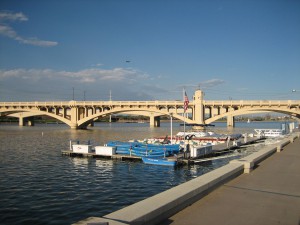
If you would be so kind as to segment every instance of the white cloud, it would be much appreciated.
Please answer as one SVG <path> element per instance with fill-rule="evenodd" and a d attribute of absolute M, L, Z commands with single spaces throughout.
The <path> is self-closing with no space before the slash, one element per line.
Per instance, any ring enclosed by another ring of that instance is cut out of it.
<path fill-rule="evenodd" d="M 134 69 L 124 68 L 101 69 L 97 68 L 86 69 L 75 71 L 44 69 L 31 69 L 17 68 L 19 69 L 6 70 L 0 69 L 0 82 L 2 86 L 0 91 L 4 100 L 12 101 L 13 98 L 16 101 L 22 100 L 29 101 L 30 99 L 37 100 L 46 99 L 50 100 L 59 99 L 71 99 L 72 87 L 75 88 L 76 99 L 81 100 L 83 91 L 87 92 L 87 98 L 92 99 L 102 99 L 107 100 L 109 95 L 108 94 L 110 90 L 113 92 L 114 99 L 124 100 L 133 99 L 141 99 L 139 100 L 151 99 L 150 94 L 153 90 L 150 88 L 145 89 L 144 85 L 149 80 L 149 76 L 145 73 Z"/>
<path fill-rule="evenodd" d="M 32 45 L 44 47 L 50 47 L 55 46 L 59 43 L 51 41 L 46 41 L 40 40 L 36 38 L 29 38 L 25 39 L 20 37 L 14 39 L 17 40 L 21 42 L 22 43 Z"/>
<path fill-rule="evenodd" d="M 211 80 L 204 81 L 199 83 L 201 89 L 202 88 L 207 88 L 212 87 L 225 83 L 225 81 L 220 79 L 209 79 Z"/>
<path fill-rule="evenodd" d="M 8 70 L 0 70 L 0 80 L 13 79 L 32 79 L 32 81 L 37 81 L 41 79 L 62 80 L 68 80 L 74 82 L 90 83 L 99 81 L 122 82 L 129 83 L 133 83 L 143 79 L 147 79 L 149 76 L 142 72 L 132 69 L 117 68 L 111 69 L 88 69 L 77 71 L 57 71 L 49 69 L 24 69 L 20 69 Z"/>
<path fill-rule="evenodd" d="M 18 36 L 16 32 L 10 27 L 2 24 L 0 24 L 0 34 L 4 36 L 6 36 L 12 38 L 16 38 Z"/>
<path fill-rule="evenodd" d="M 29 19 L 22 13 L 12 13 L 8 11 L 3 11 L 1 12 L 0 13 L 0 20 L 17 21 L 26 21 Z"/>
<path fill-rule="evenodd" d="M 8 23 L 9 20 L 9 22 L 16 21 L 26 21 L 29 19 L 22 13 L 15 13 L 4 11 L 6 12 L 0 12 L 0 35 L 8 37 L 20 42 L 20 43 L 38 46 L 45 47 L 50 47 L 55 46 L 59 43 L 53 41 L 49 41 L 39 40 L 40 39 L 34 37 L 32 38 L 25 38 L 19 35 L 18 34 Z"/>

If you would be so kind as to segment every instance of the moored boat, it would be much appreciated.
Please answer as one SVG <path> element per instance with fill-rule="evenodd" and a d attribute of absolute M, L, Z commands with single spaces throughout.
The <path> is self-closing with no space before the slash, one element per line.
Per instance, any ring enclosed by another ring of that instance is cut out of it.
<path fill-rule="evenodd" d="M 107 143 L 107 146 L 114 147 L 116 148 L 116 154 L 121 154 L 137 156 L 143 157 L 143 156 L 164 157 L 176 154 L 178 154 L 180 149 L 180 145 L 178 144 L 165 144 L 167 145 L 159 144 L 146 144 L 138 142 L 128 142 L 112 141 Z"/>
<path fill-rule="evenodd" d="M 159 158 L 142 157 L 142 159 L 143 163 L 148 164 L 155 165 L 172 166 L 173 166 L 173 167 L 177 165 L 177 160 L 175 159 Z"/>
<path fill-rule="evenodd" d="M 254 132 L 255 130 L 257 136 L 270 137 L 279 137 L 284 135 L 284 130 L 280 129 L 254 129 Z"/>

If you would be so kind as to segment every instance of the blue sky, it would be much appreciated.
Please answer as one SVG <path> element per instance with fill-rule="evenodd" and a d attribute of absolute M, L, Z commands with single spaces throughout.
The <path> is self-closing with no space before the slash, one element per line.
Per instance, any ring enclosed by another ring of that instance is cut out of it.
<path fill-rule="evenodd" d="M 210 100 L 272 99 L 287 100 L 300 99 L 300 0 L 237 0 L 219 1 L 215 0 L 181 1 L 174 0 L 170 1 L 156 0 L 147 1 L 135 0 L 17 0 L 1 0 L 0 5 L 0 101 L 67 101 L 72 99 L 74 90 L 75 100 L 109 100 L 110 90 L 113 100 L 181 100 L 183 87 L 191 100 L 194 91 L 199 87 L 205 92 L 205 99 Z"/>

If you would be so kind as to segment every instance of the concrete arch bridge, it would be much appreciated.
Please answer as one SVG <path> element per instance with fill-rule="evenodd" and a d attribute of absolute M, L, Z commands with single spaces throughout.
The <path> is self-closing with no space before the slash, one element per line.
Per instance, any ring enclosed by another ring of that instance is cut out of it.
<path fill-rule="evenodd" d="M 0 102 L 0 116 L 11 116 L 19 118 L 19 125 L 22 126 L 26 124 L 31 125 L 35 124 L 32 117 L 42 115 L 54 118 L 63 123 L 67 124 L 70 128 L 75 129 L 85 128 L 95 120 L 108 115 L 121 113 L 126 114 L 132 114 L 148 116 L 150 119 L 150 126 L 160 126 L 160 116 L 165 115 L 171 116 L 187 123 L 201 126 L 209 124 L 221 118 L 227 117 L 227 126 L 235 126 L 234 117 L 239 115 L 266 112 L 277 112 L 286 114 L 294 117 L 300 120 L 300 100 L 242 100 L 208 101 L 204 100 L 204 94 L 202 90 L 197 90 L 190 101 L 186 113 L 184 114 L 184 101 L 75 101 L 53 102 Z"/>

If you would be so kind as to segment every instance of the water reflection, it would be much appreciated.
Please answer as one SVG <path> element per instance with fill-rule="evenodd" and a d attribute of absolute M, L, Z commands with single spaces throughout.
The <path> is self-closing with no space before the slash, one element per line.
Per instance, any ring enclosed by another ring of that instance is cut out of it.
<path fill-rule="evenodd" d="M 91 140 L 95 143 L 102 145 L 111 140 L 118 140 L 141 139 L 162 136 L 170 133 L 169 123 L 162 123 L 160 128 L 148 128 L 149 124 L 117 124 L 102 123 L 86 130 L 72 130 L 64 125 L 37 125 L 33 127 L 19 127 L 15 125 L 0 125 L 0 218 L 1 224 L 70 224 L 90 216 L 102 216 L 113 211 L 168 189 L 186 181 L 201 175 L 227 163 L 226 159 L 179 168 L 175 168 L 146 165 L 139 162 L 131 162 L 84 158 L 74 158 L 61 155 L 61 150 L 69 150 L 69 140 L 79 140 L 84 141 Z M 253 127 L 245 127 L 237 123 L 237 127 L 229 131 L 234 133 L 245 132 L 253 132 Z M 228 133 L 226 125 L 210 128 L 213 132 L 222 133 Z M 173 134 L 182 130 L 179 124 L 174 123 Z M 265 123 L 260 126 L 247 124 L 256 128 L 268 128 Z M 274 128 L 278 128 L 278 124 L 273 124 Z"/>
<path fill-rule="evenodd" d="M 89 161 L 92 161 L 88 158 L 74 157 L 72 159 L 71 157 L 72 164 L 73 162 L 74 167 L 79 169 L 81 168 L 85 169 L 83 168 L 87 168 L 87 165 L 92 162 Z"/>

